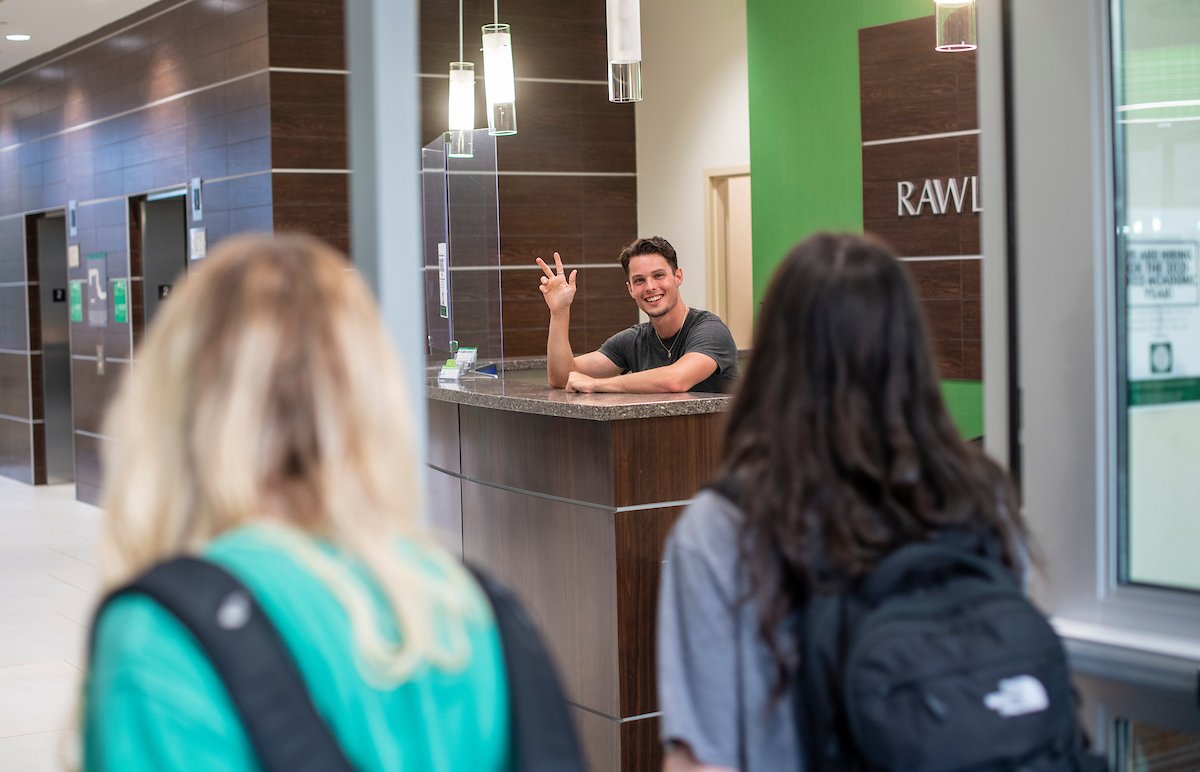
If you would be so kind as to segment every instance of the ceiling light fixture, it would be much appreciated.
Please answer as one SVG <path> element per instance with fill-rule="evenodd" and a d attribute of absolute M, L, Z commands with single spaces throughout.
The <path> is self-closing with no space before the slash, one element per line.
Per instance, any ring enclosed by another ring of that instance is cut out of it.
<path fill-rule="evenodd" d="M 640 30 L 640 0 L 606 0 L 608 54 L 609 58 L 609 85 L 610 101 L 619 103 L 642 101 L 640 71 L 641 53 Z"/>
<path fill-rule="evenodd" d="M 474 63 L 464 61 L 463 30 L 463 2 L 459 0 L 459 61 L 450 63 L 449 77 L 448 126 L 448 153 L 450 157 L 468 158 L 473 156 L 473 138 L 475 111 L 474 92 Z"/>
<path fill-rule="evenodd" d="M 6 35 L 6 39 L 10 41 L 14 41 L 18 42 L 23 41 L 27 41 L 31 39 L 31 36 L 27 34 L 10 34 Z"/>
<path fill-rule="evenodd" d="M 498 0 L 494 0 L 494 23 L 482 26 L 482 37 L 485 73 L 485 86 L 488 114 L 489 134 L 496 136 L 512 135 L 517 133 L 515 106 L 515 81 L 512 56 L 510 25 L 498 23 Z"/>
<path fill-rule="evenodd" d="M 977 50 L 976 4 L 975 0 L 935 0 L 936 50 L 942 52 L 959 52 Z"/>

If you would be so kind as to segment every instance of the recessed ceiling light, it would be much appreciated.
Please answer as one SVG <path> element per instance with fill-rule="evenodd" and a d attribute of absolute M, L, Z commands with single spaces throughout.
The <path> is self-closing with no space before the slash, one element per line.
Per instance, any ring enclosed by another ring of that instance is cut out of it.
<path fill-rule="evenodd" d="M 6 35 L 6 39 L 10 41 L 27 41 L 31 39 L 31 36 L 26 34 L 9 34 L 11 35 Z"/>

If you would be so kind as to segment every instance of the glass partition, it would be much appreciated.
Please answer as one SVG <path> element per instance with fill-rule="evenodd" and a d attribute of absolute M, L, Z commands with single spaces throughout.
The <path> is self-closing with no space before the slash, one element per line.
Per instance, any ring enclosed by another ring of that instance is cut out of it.
<path fill-rule="evenodd" d="M 1112 24 L 1117 248 L 1118 284 L 1117 301 L 1118 379 L 1118 474 L 1121 511 L 1119 534 L 1119 575 L 1121 582 L 1200 591 L 1200 388 L 1200 288 L 1197 259 L 1200 248 L 1200 4 L 1164 3 L 1159 0 L 1114 0 Z"/>
<path fill-rule="evenodd" d="M 503 349 L 498 206 L 495 139 L 483 128 L 473 134 L 473 155 L 469 157 L 450 157 L 441 137 L 422 149 L 422 174 L 424 237 L 423 261 L 430 362 L 443 362 L 460 348 L 476 348 L 478 359 L 485 363 L 502 361 Z"/>

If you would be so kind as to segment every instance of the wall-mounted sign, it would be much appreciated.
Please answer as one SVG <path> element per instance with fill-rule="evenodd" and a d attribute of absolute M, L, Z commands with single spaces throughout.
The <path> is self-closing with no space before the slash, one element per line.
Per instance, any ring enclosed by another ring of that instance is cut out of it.
<path fill-rule="evenodd" d="M 190 259 L 193 260 L 204 258 L 206 254 L 206 228 L 202 227 L 189 229 L 189 247 Z"/>
<path fill-rule="evenodd" d="M 114 320 L 115 323 L 128 323 L 128 304 L 127 279 L 112 279 L 112 285 Z"/>
<path fill-rule="evenodd" d="M 106 253 L 91 253 L 86 256 L 87 278 L 87 322 L 89 327 L 106 327 L 108 323 L 108 290 Z"/>
<path fill-rule="evenodd" d="M 970 193 L 970 211 L 975 214 L 982 211 L 979 202 L 978 176 L 962 177 L 961 182 L 956 178 L 924 180 L 920 195 L 914 206 L 912 198 L 916 190 L 916 183 L 907 181 L 897 182 L 897 216 L 920 216 L 927 203 L 932 214 L 937 215 L 949 214 L 951 206 L 957 214 L 962 214 L 964 206 L 968 200 L 968 189 Z"/>
<path fill-rule="evenodd" d="M 67 296 L 67 288 L 52 288 L 52 302 L 57 303 L 66 302 Z"/>
<path fill-rule="evenodd" d="M 69 233 L 69 237 L 76 237 L 78 234 L 77 215 L 77 203 L 74 199 L 68 202 L 67 214 Z"/>
<path fill-rule="evenodd" d="M 192 179 L 189 188 L 189 199 L 193 222 L 200 222 L 203 218 L 202 180 L 198 177 Z"/>
<path fill-rule="evenodd" d="M 1198 272 L 1199 243 L 1190 241 L 1132 241 L 1126 243 L 1125 250 L 1128 332 L 1127 349 L 1129 392 L 1130 405 L 1157 404 L 1200 400 L 1200 276 Z"/>
<path fill-rule="evenodd" d="M 447 243 L 438 243 L 439 298 L 440 314 L 441 318 L 448 318 L 448 268 L 447 247 Z"/>
<path fill-rule="evenodd" d="M 70 322 L 83 322 L 83 281 L 72 281 L 69 285 L 70 309 Z"/>
<path fill-rule="evenodd" d="M 163 300 L 167 298 L 170 294 L 172 289 L 172 284 L 166 284 L 164 285 L 158 285 L 158 299 Z"/>
<path fill-rule="evenodd" d="M 80 244 L 70 244 L 67 249 L 68 261 L 68 268 L 78 268 L 80 264 Z"/>

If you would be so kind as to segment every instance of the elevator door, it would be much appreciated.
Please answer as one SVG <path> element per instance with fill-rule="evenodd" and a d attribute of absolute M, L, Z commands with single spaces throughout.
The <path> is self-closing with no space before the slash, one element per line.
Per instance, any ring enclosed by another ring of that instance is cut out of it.
<path fill-rule="evenodd" d="M 74 468 L 71 375 L 69 341 L 69 316 L 67 260 L 65 216 L 43 217 L 37 220 L 37 243 L 42 349 L 42 376 L 47 482 L 51 484 L 74 482 Z"/>
<path fill-rule="evenodd" d="M 161 302 L 167 299 L 171 288 L 187 269 L 186 196 L 174 196 L 155 200 L 147 200 L 142 203 L 142 236 L 143 296 L 145 312 L 145 324 L 148 328 Z"/>

